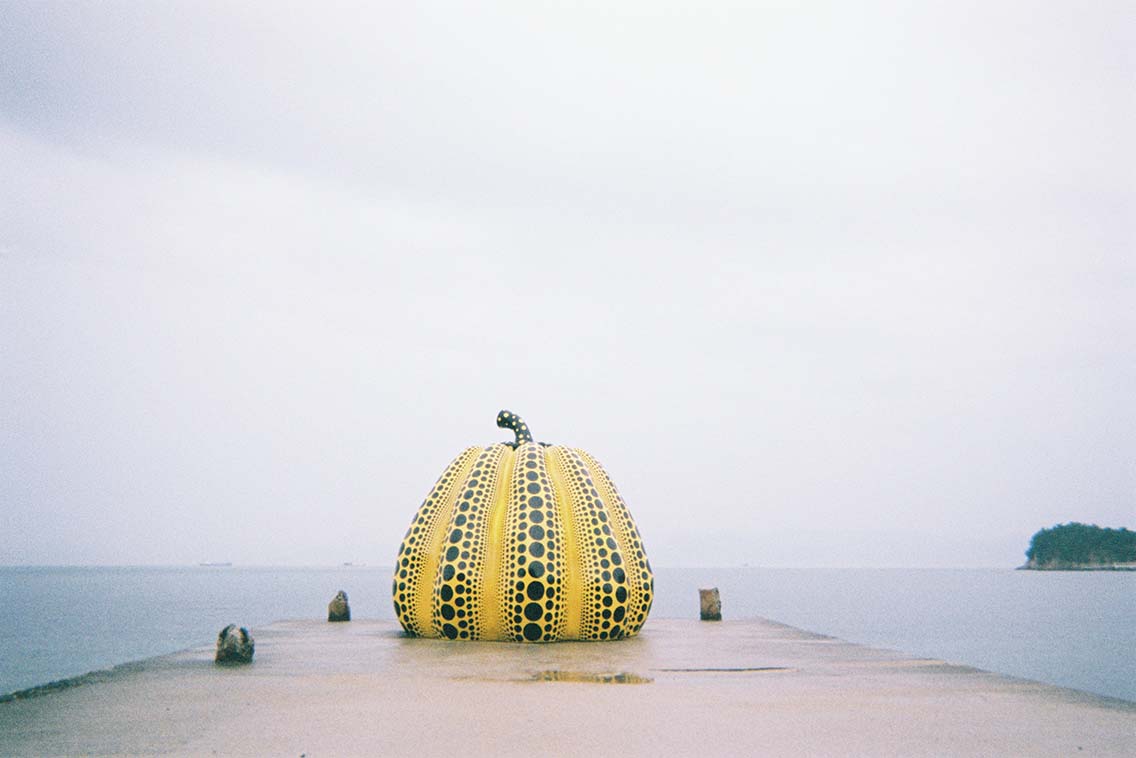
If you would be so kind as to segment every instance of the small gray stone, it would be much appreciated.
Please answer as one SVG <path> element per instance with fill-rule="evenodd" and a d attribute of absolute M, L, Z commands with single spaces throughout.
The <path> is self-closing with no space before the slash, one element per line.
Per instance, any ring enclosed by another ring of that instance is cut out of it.
<path fill-rule="evenodd" d="M 350 621 L 350 611 L 347 594 L 344 591 L 340 590 L 328 605 L 328 621 L 333 622 Z"/>
<path fill-rule="evenodd" d="M 701 610 L 700 608 L 700 618 L 704 621 L 721 621 L 721 603 L 718 587 L 706 589 L 699 589 Z"/>
<path fill-rule="evenodd" d="M 235 624 L 231 624 L 222 629 L 218 636 L 215 659 L 215 663 L 251 663 L 254 652 L 254 640 L 245 627 L 238 628 Z"/>

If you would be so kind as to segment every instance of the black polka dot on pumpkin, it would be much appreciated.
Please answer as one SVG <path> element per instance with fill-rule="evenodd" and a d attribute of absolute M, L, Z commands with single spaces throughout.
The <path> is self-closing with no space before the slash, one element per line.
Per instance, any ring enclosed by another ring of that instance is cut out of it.
<path fill-rule="evenodd" d="M 450 624 L 445 624 L 442 628 L 442 632 L 447 638 L 452 640 L 456 638 L 458 634 L 457 628 Z"/>
<path fill-rule="evenodd" d="M 537 623 L 528 623 L 523 630 L 523 635 L 526 640 L 531 641 L 536 641 L 540 639 L 542 635 L 542 629 Z"/>
<path fill-rule="evenodd" d="M 455 615 L 455 609 L 451 606 L 447 604 L 441 606 L 441 614 L 444 619 L 448 621 L 454 619 Z"/>
<path fill-rule="evenodd" d="M 524 614 L 527 619 L 531 621 L 535 621 L 541 618 L 543 614 L 543 610 L 540 604 L 535 602 L 533 602 L 526 605 L 524 610 Z"/>
<path fill-rule="evenodd" d="M 439 592 L 441 598 L 445 603 L 451 600 L 454 594 L 453 589 L 450 585 L 444 584 L 441 588 Z"/>
<path fill-rule="evenodd" d="M 535 558 L 540 558 L 545 552 L 544 547 L 540 542 L 532 544 L 529 548 L 529 553 Z"/>
<path fill-rule="evenodd" d="M 451 546 L 446 552 L 445 556 L 447 561 L 451 561 L 455 560 L 458 556 L 460 551 L 457 546 Z"/>
<path fill-rule="evenodd" d="M 533 581 L 528 584 L 527 592 L 528 597 L 532 600 L 540 600 L 545 594 L 545 588 L 544 584 L 538 581 Z"/>
<path fill-rule="evenodd" d="M 542 562 L 538 561 L 534 561 L 529 565 L 528 570 L 529 574 L 534 578 L 540 578 L 544 573 L 544 566 Z"/>

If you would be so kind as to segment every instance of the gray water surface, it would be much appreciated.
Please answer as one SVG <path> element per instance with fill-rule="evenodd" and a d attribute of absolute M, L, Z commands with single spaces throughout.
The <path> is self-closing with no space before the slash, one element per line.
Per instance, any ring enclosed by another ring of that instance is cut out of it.
<path fill-rule="evenodd" d="M 665 615 L 698 616 L 697 587 L 718 586 L 721 592 L 724 618 L 763 617 L 845 640 L 968 665 L 1005 674 L 1136 701 L 1136 572 L 1046 572 L 1000 569 L 731 569 L 658 570 L 656 579 L 658 611 Z"/>
<path fill-rule="evenodd" d="M 656 598 L 651 618 L 697 618 L 699 587 L 719 586 L 725 619 L 766 618 L 842 639 L 1136 701 L 1136 572 L 1037 572 L 955 569 L 656 569 Z M 233 622 L 254 627 L 287 618 L 326 618 L 326 604 L 339 588 L 349 593 L 354 618 L 394 619 L 389 599 L 389 568 L 137 567 L 0 567 L 0 694 L 135 660 L 212 642 L 221 627 Z"/>

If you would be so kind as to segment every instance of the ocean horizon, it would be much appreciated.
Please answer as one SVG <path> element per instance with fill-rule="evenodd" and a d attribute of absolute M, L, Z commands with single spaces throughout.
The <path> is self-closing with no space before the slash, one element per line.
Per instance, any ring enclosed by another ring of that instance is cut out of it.
<path fill-rule="evenodd" d="M 725 620 L 762 618 L 852 642 L 960 664 L 1136 702 L 1136 572 L 1045 572 L 982 568 L 768 568 L 742 567 L 657 567 L 655 599 L 645 632 L 654 618 L 698 618 L 698 587 L 719 587 Z M 6 694 L 134 661 L 211 643 L 228 622 L 254 627 L 285 619 L 326 618 L 326 604 L 339 589 L 348 592 L 353 618 L 395 620 L 389 596 L 390 566 L 253 566 L 219 564 L 190 566 L 0 566 L 0 694 Z"/>

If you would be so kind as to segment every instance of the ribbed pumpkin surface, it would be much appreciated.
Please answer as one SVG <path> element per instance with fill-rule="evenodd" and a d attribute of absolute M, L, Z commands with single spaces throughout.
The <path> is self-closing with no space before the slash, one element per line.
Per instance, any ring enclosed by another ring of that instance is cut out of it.
<path fill-rule="evenodd" d="M 502 410 L 497 425 L 516 430 L 518 443 L 467 448 L 449 464 L 416 514 L 399 551 L 393 586 L 394 609 L 403 628 L 414 635 L 455 639 L 535 641 L 620 639 L 637 633 L 647 617 L 653 596 L 653 575 L 632 517 L 601 464 L 583 450 L 533 442 L 524 423 L 513 414 Z"/>

